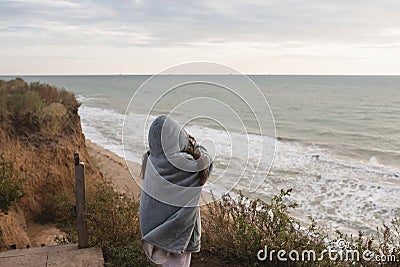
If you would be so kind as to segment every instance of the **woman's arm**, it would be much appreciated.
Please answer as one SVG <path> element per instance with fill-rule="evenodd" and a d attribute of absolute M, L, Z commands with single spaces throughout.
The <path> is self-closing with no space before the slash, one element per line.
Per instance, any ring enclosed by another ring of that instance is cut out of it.
<path fill-rule="evenodd" d="M 203 147 L 197 144 L 195 139 L 192 135 L 188 135 L 189 139 L 188 146 L 186 152 L 192 155 L 195 160 L 198 160 L 201 169 L 199 172 L 200 186 L 204 185 L 206 182 L 209 176 L 210 172 L 212 168 L 211 157 L 207 154 L 207 150 Z"/>

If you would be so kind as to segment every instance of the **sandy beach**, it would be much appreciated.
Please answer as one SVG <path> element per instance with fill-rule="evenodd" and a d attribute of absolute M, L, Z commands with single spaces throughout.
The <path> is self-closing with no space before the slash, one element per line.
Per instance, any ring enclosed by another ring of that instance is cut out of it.
<path fill-rule="evenodd" d="M 140 175 L 140 164 L 133 162 L 128 162 L 129 166 L 129 170 L 128 168 L 124 159 L 125 158 L 120 157 L 112 152 L 94 143 L 90 140 L 86 138 L 86 144 L 87 150 L 93 161 L 99 168 L 108 182 L 110 182 L 117 191 L 125 194 L 130 197 L 138 198 L 140 194 L 140 187 L 136 181 L 140 181 L 139 177 Z M 131 169 L 132 175 L 130 172 Z"/>

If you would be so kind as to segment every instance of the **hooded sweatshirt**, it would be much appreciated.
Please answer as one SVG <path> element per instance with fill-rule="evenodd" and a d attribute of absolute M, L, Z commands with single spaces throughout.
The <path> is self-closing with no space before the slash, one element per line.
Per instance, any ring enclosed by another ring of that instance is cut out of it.
<path fill-rule="evenodd" d="M 144 171 L 140 204 L 140 224 L 142 236 L 142 245 L 148 257 L 157 264 L 163 264 L 167 259 L 167 253 L 177 253 L 198 252 L 200 248 L 200 238 L 201 228 L 199 202 L 201 191 L 199 171 L 207 167 L 211 169 L 211 159 L 204 148 L 198 147 L 202 155 L 208 160 L 195 160 L 192 155 L 185 152 L 189 142 L 188 133 L 169 117 L 162 115 L 155 119 L 150 128 L 148 137 L 149 147 L 149 154 Z"/>

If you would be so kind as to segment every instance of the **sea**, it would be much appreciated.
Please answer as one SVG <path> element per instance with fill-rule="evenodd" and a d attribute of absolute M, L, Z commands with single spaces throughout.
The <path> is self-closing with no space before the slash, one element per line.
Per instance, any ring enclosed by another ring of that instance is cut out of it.
<path fill-rule="evenodd" d="M 21 76 L 28 82 L 38 81 L 61 87 L 74 92 L 81 104 L 79 109 L 84 135 L 95 143 L 131 161 L 140 162 L 147 145 L 146 131 L 154 118 L 160 114 L 169 114 L 180 123 L 184 124 L 187 131 L 209 149 L 214 159 L 214 169 L 206 188 L 218 194 L 229 192 L 236 195 L 240 190 L 251 197 L 268 201 L 282 189 L 293 189 L 288 201 L 299 206 L 290 212 L 302 225 L 307 226 L 312 218 L 328 232 L 339 230 L 345 233 L 356 233 L 360 230 L 367 234 L 374 234 L 376 229 L 398 217 L 400 212 L 400 76 L 351 76 L 333 75 L 329 76 L 295 75 L 251 75 L 239 78 L 234 75 L 181 75 L 162 75 L 156 78 L 149 75 L 96 75 L 92 76 Z M 4 81 L 16 76 L 0 76 Z"/>

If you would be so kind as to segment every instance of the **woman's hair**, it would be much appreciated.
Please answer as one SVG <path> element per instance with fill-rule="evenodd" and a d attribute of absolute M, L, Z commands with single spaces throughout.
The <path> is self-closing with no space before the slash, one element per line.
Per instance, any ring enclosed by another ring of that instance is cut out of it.
<path fill-rule="evenodd" d="M 204 169 L 199 171 L 200 186 L 203 186 L 206 182 L 209 176 L 209 168 L 207 162 L 205 162 L 206 159 L 200 155 L 200 159 L 199 157 L 200 162 L 200 166 L 205 166 L 205 168 Z"/>

